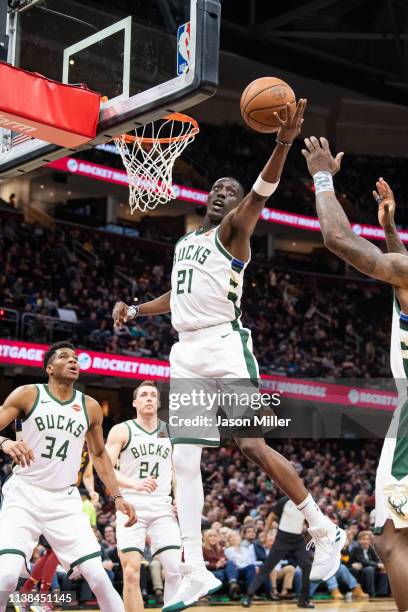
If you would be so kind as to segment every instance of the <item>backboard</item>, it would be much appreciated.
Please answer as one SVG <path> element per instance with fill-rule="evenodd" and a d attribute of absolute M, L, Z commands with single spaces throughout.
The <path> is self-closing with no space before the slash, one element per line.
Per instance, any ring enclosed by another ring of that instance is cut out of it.
<path fill-rule="evenodd" d="M 144 123 L 193 106 L 215 93 L 218 82 L 220 7 L 218 0 L 13 0 L 8 15 L 9 63 L 55 80 L 71 84 L 84 83 L 107 98 L 101 109 L 96 140 L 91 144 L 99 144 Z M 3 148 L 8 151 L 0 156 L 0 177 L 17 176 L 67 154 L 69 150 L 35 139 L 22 138 L 20 134 L 8 133 L 3 140 Z"/>

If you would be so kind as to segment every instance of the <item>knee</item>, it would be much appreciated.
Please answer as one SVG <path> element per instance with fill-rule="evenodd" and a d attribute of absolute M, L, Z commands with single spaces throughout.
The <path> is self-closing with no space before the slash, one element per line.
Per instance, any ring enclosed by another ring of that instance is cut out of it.
<path fill-rule="evenodd" d="M 8 571 L 5 567 L 2 571 L 0 582 L 0 590 L 6 593 L 10 593 L 14 591 L 16 587 L 18 580 L 18 574 L 17 576 L 13 573 Z"/>
<path fill-rule="evenodd" d="M 363 575 L 369 576 L 375 574 L 375 570 L 376 568 L 372 566 L 367 566 L 369 567 L 364 567 L 362 571 Z"/>
<path fill-rule="evenodd" d="M 235 441 L 243 454 L 249 459 L 256 463 L 262 462 L 263 457 L 267 448 L 267 446 L 264 439 L 258 438 L 237 438 Z"/>
<path fill-rule="evenodd" d="M 128 564 L 125 565 L 123 572 L 124 580 L 128 585 L 135 586 L 139 586 L 140 582 L 140 565 Z"/>
<path fill-rule="evenodd" d="M 398 546 L 397 542 L 394 542 L 392 538 L 386 536 L 386 535 L 382 534 L 374 537 L 374 545 L 379 555 L 384 563 L 387 563 L 394 551 L 396 546 Z"/>

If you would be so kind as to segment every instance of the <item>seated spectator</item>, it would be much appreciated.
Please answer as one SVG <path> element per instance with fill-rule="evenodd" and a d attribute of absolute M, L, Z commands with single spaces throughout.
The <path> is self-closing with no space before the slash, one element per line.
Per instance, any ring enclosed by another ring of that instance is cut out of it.
<path fill-rule="evenodd" d="M 244 527 L 242 531 L 242 540 L 241 545 L 246 547 L 250 547 L 256 540 L 257 536 L 256 530 L 254 525 L 253 523 L 245 526 Z"/>
<path fill-rule="evenodd" d="M 247 588 L 251 583 L 255 575 L 255 565 L 252 561 L 252 556 L 248 548 L 241 545 L 241 536 L 236 532 L 232 532 L 229 537 L 229 546 L 225 550 L 225 556 L 227 560 L 231 560 L 237 570 L 237 579 L 245 582 Z"/>
<path fill-rule="evenodd" d="M 215 529 L 209 529 L 204 533 L 203 544 L 203 555 L 206 566 L 224 585 L 228 586 L 229 594 L 232 599 L 237 599 L 240 590 L 237 580 L 237 569 L 233 561 L 226 558 L 223 547 L 220 543 L 220 538 Z"/>
<path fill-rule="evenodd" d="M 370 531 L 361 531 L 358 537 L 358 545 L 351 551 L 349 563 L 351 571 L 360 583 L 365 593 L 369 594 L 370 597 L 379 596 L 386 596 L 389 591 L 388 579 L 385 570 L 385 566 L 380 560 L 372 544 L 373 536 Z"/>

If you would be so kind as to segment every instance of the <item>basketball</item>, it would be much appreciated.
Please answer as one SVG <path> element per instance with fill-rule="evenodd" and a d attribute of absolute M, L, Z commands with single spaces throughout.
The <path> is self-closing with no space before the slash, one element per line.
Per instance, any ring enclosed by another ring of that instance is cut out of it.
<path fill-rule="evenodd" d="M 274 114 L 276 111 L 282 119 L 286 119 L 286 105 L 289 101 L 294 111 L 296 104 L 296 100 L 294 92 L 288 84 L 279 78 L 271 77 L 264 77 L 255 80 L 248 85 L 242 94 L 240 104 L 241 114 L 246 124 L 256 131 L 263 133 L 270 133 L 278 131 L 280 126 Z"/>

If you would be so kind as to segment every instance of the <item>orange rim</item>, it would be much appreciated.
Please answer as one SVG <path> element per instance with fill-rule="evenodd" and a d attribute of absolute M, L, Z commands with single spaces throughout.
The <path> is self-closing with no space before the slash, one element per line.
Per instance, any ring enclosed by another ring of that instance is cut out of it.
<path fill-rule="evenodd" d="M 184 141 L 199 133 L 199 127 L 197 121 L 193 118 L 187 115 L 180 113 L 173 113 L 164 117 L 163 119 L 168 120 L 178 121 L 182 123 L 190 123 L 192 127 L 191 131 L 182 135 L 169 138 L 154 138 L 133 136 L 128 134 L 124 134 L 118 137 L 123 139 L 127 143 L 132 143 L 136 142 L 148 144 L 152 144 L 159 142 L 163 144 L 167 144 Z"/>

